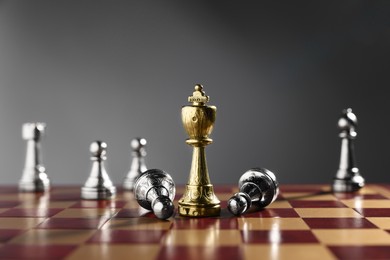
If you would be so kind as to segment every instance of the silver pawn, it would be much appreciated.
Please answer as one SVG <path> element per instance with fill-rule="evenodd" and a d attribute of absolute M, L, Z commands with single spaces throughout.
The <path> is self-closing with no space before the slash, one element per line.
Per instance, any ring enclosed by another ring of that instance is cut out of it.
<path fill-rule="evenodd" d="M 132 191 L 134 187 L 135 181 L 141 174 L 147 170 L 147 168 L 145 164 L 145 158 L 146 154 L 145 147 L 147 143 L 146 139 L 142 138 L 136 138 L 131 141 L 130 145 L 133 151 L 132 152 L 133 159 L 132 160 L 129 172 L 128 173 L 125 178 L 123 185 L 124 190 Z"/>
<path fill-rule="evenodd" d="M 258 207 L 263 208 L 270 204 L 277 198 L 279 191 L 279 185 L 274 174 L 270 171 L 264 168 L 253 168 L 244 173 L 239 180 L 238 186 L 240 191 L 232 196 L 228 202 L 228 209 L 232 214 L 236 215 L 240 215 L 247 211 L 252 205 L 252 204 L 256 204 Z"/>
<path fill-rule="evenodd" d="M 81 189 L 81 199 L 101 200 L 110 199 L 115 197 L 116 193 L 116 188 L 111 181 L 108 175 L 104 166 L 104 161 L 106 160 L 107 144 L 101 141 L 95 141 L 91 143 L 90 148 L 92 164 L 92 167 L 90 175 L 85 184 Z"/>
<path fill-rule="evenodd" d="M 26 154 L 25 165 L 21 179 L 19 182 L 19 190 L 25 192 L 40 192 L 47 191 L 50 186 L 50 182 L 48 177 L 44 166 L 41 161 L 41 144 L 40 142 L 45 133 L 46 128 L 46 124 L 37 122 L 35 123 L 25 123 L 22 128 L 22 136 L 24 140 L 27 140 L 27 147 Z"/>
<path fill-rule="evenodd" d="M 173 201 L 175 194 L 175 185 L 173 180 L 169 174 L 162 170 L 156 169 L 150 169 L 143 173 L 136 181 L 134 187 L 134 191 L 136 199 L 140 206 L 148 210 L 152 210 L 155 215 L 160 219 L 166 219 L 172 216 L 174 212 L 174 206 Z"/>
<path fill-rule="evenodd" d="M 333 181 L 332 187 L 334 192 L 353 192 L 358 190 L 364 186 L 365 182 L 364 178 L 360 174 L 359 170 L 356 165 L 353 140 L 356 138 L 357 134 L 356 129 L 358 124 L 356 115 L 353 113 L 351 108 L 344 109 L 341 117 L 338 122 L 338 126 L 341 131 L 339 135 L 341 139 L 341 146 L 340 161 L 339 168 Z"/>

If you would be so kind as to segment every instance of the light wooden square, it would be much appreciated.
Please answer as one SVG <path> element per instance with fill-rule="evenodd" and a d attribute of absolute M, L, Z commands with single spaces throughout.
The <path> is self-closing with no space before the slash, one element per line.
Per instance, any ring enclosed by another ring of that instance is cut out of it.
<path fill-rule="evenodd" d="M 337 200 L 337 199 L 332 193 L 318 194 L 310 192 L 285 192 L 287 193 L 283 193 L 283 197 L 289 200 L 317 200 L 315 201 L 322 200 Z"/>
<path fill-rule="evenodd" d="M 362 218 L 362 216 L 358 213 L 352 209 L 348 208 L 295 208 L 295 210 L 299 215 L 300 217 L 307 218 Z"/>
<path fill-rule="evenodd" d="M 366 219 L 368 220 L 378 227 L 382 229 L 390 230 L 390 217 L 370 217 Z"/>
<path fill-rule="evenodd" d="M 304 221 L 300 218 L 238 218 L 239 230 L 276 230 L 274 229 L 281 230 L 308 230 L 309 228 Z"/>
<path fill-rule="evenodd" d="M 329 250 L 323 245 L 311 244 L 296 244 L 292 245 L 282 244 L 273 244 L 269 245 L 244 245 L 243 248 L 244 256 L 246 260 L 261 259 L 267 259 L 290 260 L 292 259 L 307 260 L 319 259 L 324 260 L 331 260 L 336 259 Z"/>
<path fill-rule="evenodd" d="M 156 259 L 158 253 L 160 248 L 158 245 L 147 245 L 139 244 L 135 245 L 123 244 L 103 244 L 96 245 L 84 245 L 80 247 L 71 254 L 66 258 L 67 260 L 90 259 L 98 260 L 101 259 L 112 259 L 119 260 L 138 259 L 147 260 Z"/>
<path fill-rule="evenodd" d="M 377 229 L 313 229 L 312 231 L 315 235 L 319 241 L 327 245 L 334 245 L 338 246 L 347 245 L 390 245 L 390 234 L 385 231 Z"/>
<path fill-rule="evenodd" d="M 120 209 L 106 208 L 68 208 L 66 209 L 65 209 L 53 216 L 53 218 L 93 218 L 106 217 L 108 218 L 114 216 L 119 210 Z"/>
<path fill-rule="evenodd" d="M 20 198 L 19 194 L 1 194 L 0 199 L 0 201 L 17 201 L 22 200 L 24 199 Z"/>
<path fill-rule="evenodd" d="M 32 229 L 12 239 L 9 243 L 20 244 L 38 244 L 42 245 L 61 244 L 79 244 L 84 242 L 88 239 L 94 234 L 95 230 L 64 230 Z"/>
<path fill-rule="evenodd" d="M 355 193 L 358 194 L 363 194 L 361 195 L 368 194 L 376 194 L 378 193 L 377 188 L 376 186 L 366 186 L 364 187 L 357 192 Z"/>
<path fill-rule="evenodd" d="M 352 199 L 350 200 L 341 200 L 344 204 L 351 208 L 390 208 L 390 200 L 378 199 L 367 200 L 357 199 Z"/>
<path fill-rule="evenodd" d="M 133 230 L 167 230 L 171 227 L 172 223 L 171 221 L 164 221 L 159 219 L 153 218 L 127 218 L 125 219 L 112 219 L 105 223 L 102 229 L 110 229 Z"/>
<path fill-rule="evenodd" d="M 31 203 L 26 201 L 16 207 L 14 208 L 41 208 L 45 209 L 50 208 L 59 208 L 57 209 L 67 208 L 75 204 L 75 202 L 64 202 L 60 201 L 58 202 L 42 203 L 44 202 L 38 203 Z"/>
<path fill-rule="evenodd" d="M 15 218 L 9 217 L 4 217 L 0 218 L 0 229 L 29 229 L 35 227 L 39 224 L 45 220 L 45 218 L 31 218 L 19 217 Z"/>
<path fill-rule="evenodd" d="M 134 198 L 133 200 L 129 200 L 128 203 L 125 204 L 123 208 L 130 209 L 135 209 L 140 208 L 140 206 L 136 200 Z"/>
<path fill-rule="evenodd" d="M 0 208 L 0 213 L 4 212 L 10 209 L 8 208 Z"/>
<path fill-rule="evenodd" d="M 292 208 L 291 204 L 287 201 L 283 200 L 278 200 L 274 202 L 267 206 L 267 208 Z"/>

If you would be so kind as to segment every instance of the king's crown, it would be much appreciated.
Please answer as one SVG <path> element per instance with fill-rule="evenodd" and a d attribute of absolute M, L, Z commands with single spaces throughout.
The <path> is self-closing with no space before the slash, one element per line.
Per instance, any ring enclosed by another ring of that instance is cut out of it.
<path fill-rule="evenodd" d="M 192 102 L 193 104 L 194 105 L 199 106 L 203 105 L 209 101 L 209 96 L 206 96 L 204 91 L 203 90 L 203 86 L 199 84 L 198 84 L 196 85 L 195 86 L 195 91 L 194 91 L 192 96 L 188 97 L 188 102 Z"/>

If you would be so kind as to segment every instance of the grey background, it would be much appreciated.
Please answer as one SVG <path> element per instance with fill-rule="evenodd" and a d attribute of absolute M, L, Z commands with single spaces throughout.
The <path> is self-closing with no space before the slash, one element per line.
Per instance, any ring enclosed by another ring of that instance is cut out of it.
<path fill-rule="evenodd" d="M 186 136 L 181 124 L 180 111 L 196 83 L 202 83 L 211 99 L 210 104 L 217 106 L 217 120 L 212 137 L 215 142 L 206 148 L 210 175 L 213 184 L 236 183 L 241 174 L 251 167 L 260 166 L 274 171 L 281 183 L 330 183 L 337 169 L 340 149 L 337 121 L 343 108 L 352 107 L 360 122 L 356 144 L 358 165 L 367 182 L 389 182 L 389 119 L 388 96 L 390 60 L 390 1 L 271 1 L 254 3 L 245 1 L 0 1 L 0 146 L 1 184 L 17 184 L 23 169 L 26 143 L 21 139 L 21 127 L 24 122 L 41 121 L 48 123 L 48 133 L 43 142 L 44 162 L 53 184 L 83 184 L 90 172 L 89 143 L 100 138 L 108 143 L 107 169 L 113 181 L 120 184 L 129 168 L 131 138 L 141 136 L 148 140 L 147 167 L 165 169 L 180 185 L 187 181 L 191 160 L 191 148 L 185 144 Z"/>

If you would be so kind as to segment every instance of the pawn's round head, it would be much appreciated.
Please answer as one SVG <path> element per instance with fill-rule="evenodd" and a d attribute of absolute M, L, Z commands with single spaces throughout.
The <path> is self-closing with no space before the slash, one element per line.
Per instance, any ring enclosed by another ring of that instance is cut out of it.
<path fill-rule="evenodd" d="M 251 201 L 248 195 L 244 193 L 240 192 L 241 193 L 237 193 L 232 197 L 230 198 L 227 204 L 228 210 L 233 214 L 237 216 L 240 215 L 246 211 L 251 205 Z"/>
<path fill-rule="evenodd" d="M 105 157 L 107 150 L 107 145 L 105 142 L 101 141 L 93 141 L 90 146 L 90 150 L 92 157 L 100 158 L 105 159 Z"/>
<path fill-rule="evenodd" d="M 130 145 L 133 150 L 138 151 L 145 147 L 147 143 L 146 139 L 142 138 L 135 138 L 131 141 Z"/>
<path fill-rule="evenodd" d="M 152 209 L 153 207 L 153 213 L 155 214 L 157 218 L 162 219 L 166 219 L 172 216 L 174 212 L 174 205 L 168 196 L 161 196 L 157 198 L 153 201 Z"/>
<path fill-rule="evenodd" d="M 338 127 L 342 130 L 349 130 L 357 127 L 357 123 L 358 124 L 356 115 L 353 113 L 351 108 L 350 108 L 343 110 L 343 111 L 342 115 L 338 122 Z"/>

